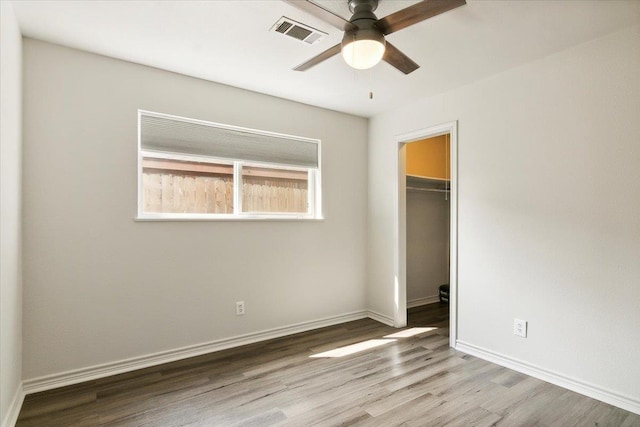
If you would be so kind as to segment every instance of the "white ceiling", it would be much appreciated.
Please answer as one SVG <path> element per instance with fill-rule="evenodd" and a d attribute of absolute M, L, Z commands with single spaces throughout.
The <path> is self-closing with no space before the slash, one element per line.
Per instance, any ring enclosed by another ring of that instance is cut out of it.
<path fill-rule="evenodd" d="M 387 39 L 422 67 L 410 75 L 404 75 L 386 63 L 381 63 L 371 70 L 357 71 L 348 67 L 338 55 L 305 72 L 292 71 L 293 67 L 340 42 L 342 36 L 339 30 L 280 0 L 142 1 L 12 1 L 23 35 L 80 49 L 326 108 L 368 117 L 411 101 L 451 89 L 537 59 L 627 26 L 640 24 L 640 0 L 613 1 L 467 0 L 468 4 L 390 35 Z M 282 15 L 329 33 L 327 37 L 315 45 L 310 45 L 268 30 Z M 382 17 L 412 4 L 417 1 L 381 0 L 377 15 Z M 317 0 L 319 4 L 349 19 L 346 0 Z M 373 100 L 369 99 L 369 90 L 374 92 Z"/>

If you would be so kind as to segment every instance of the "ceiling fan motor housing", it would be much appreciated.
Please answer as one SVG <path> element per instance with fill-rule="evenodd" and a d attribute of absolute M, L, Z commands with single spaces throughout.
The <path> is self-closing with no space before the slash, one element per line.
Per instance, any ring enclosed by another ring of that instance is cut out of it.
<path fill-rule="evenodd" d="M 348 2 L 349 9 L 354 15 L 359 12 L 363 12 L 367 11 L 373 13 L 377 9 L 378 5 L 378 0 L 347 0 Z M 375 16 L 375 14 L 373 19 L 377 19 Z"/>
<path fill-rule="evenodd" d="M 345 31 L 342 42 L 342 46 L 358 40 L 373 40 L 385 45 L 385 39 L 383 33 L 374 25 L 378 19 L 374 13 L 378 5 L 378 0 L 348 0 L 349 9 L 354 14 L 349 21 L 356 26 L 356 28 Z"/>

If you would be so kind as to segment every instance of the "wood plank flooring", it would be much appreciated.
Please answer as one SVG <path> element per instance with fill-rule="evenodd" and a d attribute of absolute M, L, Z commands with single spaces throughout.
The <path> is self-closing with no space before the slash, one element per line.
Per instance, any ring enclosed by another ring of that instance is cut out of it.
<path fill-rule="evenodd" d="M 369 319 L 365 319 L 89 382 L 27 396 L 20 414 L 17 426 L 403 426 L 640 426 L 640 416 L 448 348 L 448 307 L 433 303 L 409 311 L 409 327 L 433 327 L 438 328 L 410 338 L 401 338 L 372 349 L 338 358 L 310 358 L 314 354 L 372 339 L 380 339 L 396 330 Z"/>

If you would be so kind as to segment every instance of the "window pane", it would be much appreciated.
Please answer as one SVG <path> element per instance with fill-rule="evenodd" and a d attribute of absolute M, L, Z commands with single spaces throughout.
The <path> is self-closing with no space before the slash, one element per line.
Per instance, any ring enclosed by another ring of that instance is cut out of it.
<path fill-rule="evenodd" d="M 284 169 L 266 168 L 243 166 L 242 171 L 243 186 L 242 191 L 242 211 L 256 213 L 301 213 L 305 214 L 309 212 L 308 197 L 308 172 Z"/>
<path fill-rule="evenodd" d="M 233 165 L 183 161 L 144 157 L 142 167 L 143 212 L 148 213 L 220 213 L 233 214 Z"/>

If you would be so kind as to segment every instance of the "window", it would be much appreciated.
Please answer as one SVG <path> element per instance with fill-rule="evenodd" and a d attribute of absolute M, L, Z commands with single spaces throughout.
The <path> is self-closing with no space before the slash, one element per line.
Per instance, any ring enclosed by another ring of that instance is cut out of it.
<path fill-rule="evenodd" d="M 139 182 L 138 217 L 142 219 L 219 219 L 304 218 L 317 219 L 321 217 L 320 170 L 320 141 L 311 139 L 229 126 L 144 111 L 139 111 Z"/>

